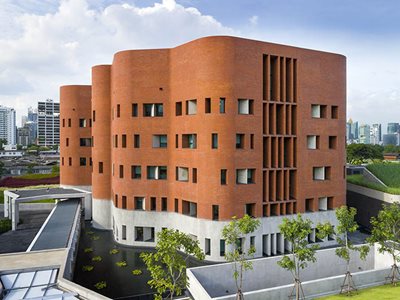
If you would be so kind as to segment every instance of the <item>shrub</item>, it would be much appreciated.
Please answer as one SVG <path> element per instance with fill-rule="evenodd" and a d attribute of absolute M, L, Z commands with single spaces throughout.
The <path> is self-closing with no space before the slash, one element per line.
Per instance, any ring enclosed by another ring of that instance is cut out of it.
<path fill-rule="evenodd" d="M 12 227 L 11 220 L 7 219 L 0 219 L 0 234 L 8 231 L 11 230 Z"/>
<path fill-rule="evenodd" d="M 107 287 L 107 285 L 106 281 L 101 281 L 99 282 L 98 282 L 94 285 L 96 289 L 97 289 L 99 290 Z"/>
<path fill-rule="evenodd" d="M 126 267 L 127 265 L 126 261 L 118 261 L 120 262 L 116 262 L 116 265 L 119 267 Z"/>
<path fill-rule="evenodd" d="M 92 261 L 97 262 L 98 262 L 102 261 L 102 257 L 100 256 L 96 256 L 92 258 Z"/>
<path fill-rule="evenodd" d="M 94 266 L 90 265 L 84 265 L 82 268 L 83 271 L 85 272 L 89 272 L 93 270 L 94 268 Z"/>
<path fill-rule="evenodd" d="M 143 272 L 139 269 L 134 269 L 136 270 L 132 270 L 132 274 L 135 275 L 141 275 L 142 273 Z"/>
<path fill-rule="evenodd" d="M 94 235 L 92 237 L 93 242 L 94 241 L 101 239 L 100 238 L 100 236 Z"/>
<path fill-rule="evenodd" d="M 85 253 L 89 253 L 93 252 L 93 248 L 89 247 L 91 248 L 85 248 L 84 251 Z"/>
<path fill-rule="evenodd" d="M 113 249 L 112 249 L 108 252 L 113 255 L 119 253 L 119 250 L 115 248 Z"/>

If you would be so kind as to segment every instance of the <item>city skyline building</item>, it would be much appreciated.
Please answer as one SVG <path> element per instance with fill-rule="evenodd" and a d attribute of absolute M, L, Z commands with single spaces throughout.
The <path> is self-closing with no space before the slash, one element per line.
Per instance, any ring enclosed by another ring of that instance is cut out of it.
<path fill-rule="evenodd" d="M 224 261 L 225 244 L 220 232 L 233 216 L 242 217 L 245 213 L 260 220 L 261 225 L 242 246 L 256 245 L 256 257 L 283 254 L 289 247 L 279 229 L 283 217 L 304 213 L 316 224 L 323 220 L 337 224 L 334 209 L 345 204 L 345 172 L 346 58 L 341 55 L 233 37 L 206 37 L 169 49 L 123 51 L 116 53 L 112 64 L 92 67 L 92 86 L 63 86 L 60 90 L 61 116 L 61 186 L 92 190 L 93 223 L 96 227 L 111 230 L 116 241 L 122 244 L 140 246 L 155 246 L 156 234 L 166 227 L 180 230 L 198 240 L 209 261 Z M 314 229 L 309 242 L 317 242 Z"/>
<path fill-rule="evenodd" d="M 60 111 L 60 103 L 55 102 L 51 99 L 46 99 L 48 100 L 38 102 L 37 117 L 37 145 L 42 146 L 52 146 L 60 144 L 60 121 L 59 117 Z M 33 111 L 27 119 L 31 118 L 34 122 L 35 117 L 35 113 Z"/>
<path fill-rule="evenodd" d="M 16 113 L 15 109 L 13 108 L 7 107 L 0 105 L 0 139 L 4 139 L 7 140 L 7 144 L 10 145 L 16 145 L 17 141 Z"/>
<path fill-rule="evenodd" d="M 387 134 L 394 134 L 399 132 L 399 123 L 388 123 L 387 126 Z"/>
<path fill-rule="evenodd" d="M 370 137 L 371 144 L 381 144 L 382 142 L 382 128 L 381 124 L 372 124 L 371 128 Z"/>
<path fill-rule="evenodd" d="M 371 135 L 371 127 L 367 124 L 361 124 L 359 128 L 359 142 L 363 144 L 369 144 L 371 143 L 370 139 L 371 139 L 370 133 Z"/>

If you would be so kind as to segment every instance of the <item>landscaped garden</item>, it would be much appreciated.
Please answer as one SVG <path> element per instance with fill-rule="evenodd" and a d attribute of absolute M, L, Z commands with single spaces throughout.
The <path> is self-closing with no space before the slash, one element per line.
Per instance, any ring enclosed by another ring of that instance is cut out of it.
<path fill-rule="evenodd" d="M 319 299 L 328 300 L 350 299 L 355 300 L 368 300 L 372 299 L 387 300 L 400 299 L 400 286 L 395 287 L 390 284 L 386 285 L 364 289 L 360 290 L 353 294 L 349 297 L 345 294 L 331 296 L 319 298 Z"/>

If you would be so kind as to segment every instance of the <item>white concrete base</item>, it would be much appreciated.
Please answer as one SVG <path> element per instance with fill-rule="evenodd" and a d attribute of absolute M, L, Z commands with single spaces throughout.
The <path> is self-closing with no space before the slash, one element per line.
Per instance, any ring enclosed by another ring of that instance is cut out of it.
<path fill-rule="evenodd" d="M 150 227 L 154 228 L 155 235 L 163 229 L 161 228 L 177 229 L 192 236 L 198 240 L 201 248 L 205 251 L 206 245 L 206 239 L 210 239 L 210 250 L 209 255 L 206 255 L 206 260 L 215 261 L 225 261 L 225 257 L 220 255 L 220 241 L 222 239 L 222 229 L 229 221 L 214 221 L 196 218 L 172 212 L 135 211 L 115 208 L 111 201 L 93 200 L 93 223 L 95 227 L 106 229 L 113 229 L 114 239 L 121 244 L 137 246 L 147 246 L 154 247 L 156 242 L 135 241 L 135 227 Z M 256 257 L 263 257 L 263 252 L 269 255 L 275 255 L 282 254 L 287 246 L 288 246 L 283 237 L 279 232 L 279 227 L 284 217 L 293 218 L 297 215 L 291 215 L 289 216 L 278 216 L 274 217 L 260 218 L 261 225 L 257 231 L 246 237 L 244 247 L 246 250 L 250 245 L 250 236 L 255 236 Z M 303 217 L 309 219 L 315 224 L 322 223 L 328 221 L 337 226 L 335 211 L 331 210 L 303 214 Z M 336 241 L 324 241 L 321 246 L 333 245 Z M 123 240 L 123 225 L 126 229 L 126 238 Z M 112 211 L 111 224 L 106 222 L 110 220 L 108 212 Z M 315 239 L 315 234 L 313 234 L 311 239 Z M 225 251 L 229 251 L 228 246 Z"/>

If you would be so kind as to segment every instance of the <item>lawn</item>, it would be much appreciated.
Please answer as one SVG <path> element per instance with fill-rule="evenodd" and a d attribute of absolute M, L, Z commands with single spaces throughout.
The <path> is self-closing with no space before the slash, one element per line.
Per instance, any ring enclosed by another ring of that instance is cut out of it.
<path fill-rule="evenodd" d="M 57 173 L 54 173 L 50 174 L 28 174 L 20 176 L 17 176 L 13 178 L 22 179 L 42 179 L 53 178 L 59 176 L 59 174 Z"/>
<path fill-rule="evenodd" d="M 344 294 L 325 297 L 318 299 L 329 300 L 349 299 L 354 300 L 368 300 L 372 299 L 381 300 L 389 300 L 400 299 L 400 286 L 393 287 L 391 284 L 359 290 L 358 292 L 349 297 Z"/>
<path fill-rule="evenodd" d="M 400 188 L 392 187 L 386 187 L 380 184 L 367 181 L 363 176 L 364 175 L 348 175 L 347 178 L 347 182 L 362 186 L 373 189 L 392 194 L 399 195 L 400 195 Z"/>
<path fill-rule="evenodd" d="M 368 164 L 367 169 L 370 171 L 383 182 L 389 187 L 396 188 L 400 188 L 400 164 L 394 163 L 376 163 L 372 164 Z"/>
<path fill-rule="evenodd" d="M 59 185 L 39 185 L 35 186 L 32 186 L 20 188 L 18 188 L 19 190 L 26 189 L 31 189 L 48 188 L 59 187 Z M 3 204 L 4 202 L 4 190 L 15 190 L 15 188 L 1 187 L 0 188 L 0 204 Z M 53 203 L 54 201 L 54 199 L 46 199 L 44 200 L 40 200 L 32 202 L 30 203 Z"/>

